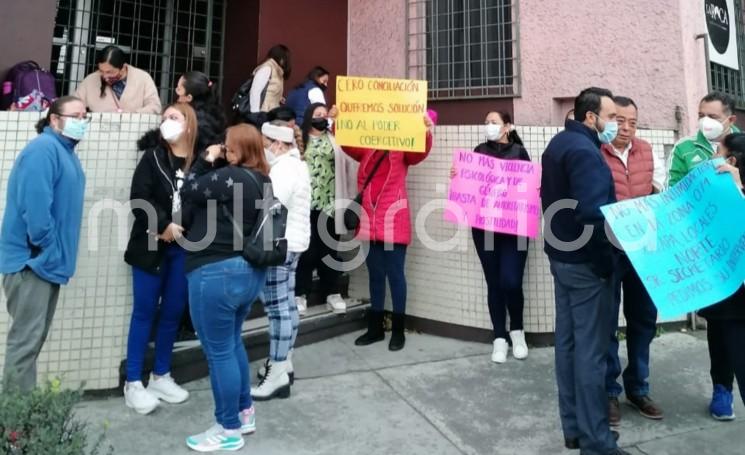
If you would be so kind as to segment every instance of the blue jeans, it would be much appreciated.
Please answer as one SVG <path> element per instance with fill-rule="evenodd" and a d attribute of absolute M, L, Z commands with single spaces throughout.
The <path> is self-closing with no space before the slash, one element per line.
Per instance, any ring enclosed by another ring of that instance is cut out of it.
<path fill-rule="evenodd" d="M 607 361 L 606 390 L 609 397 L 618 397 L 625 388 L 627 396 L 645 396 L 649 394 L 649 384 L 647 380 L 649 375 L 649 361 L 650 345 L 656 334 L 657 311 L 641 280 L 631 264 L 627 256 L 622 255 L 614 275 L 614 304 L 612 316 L 612 330 Z M 623 289 L 624 314 L 627 324 L 626 334 L 628 359 L 628 366 L 623 372 L 624 389 L 616 380 L 621 374 L 622 368 L 618 353 L 619 344 L 617 336 L 621 293 Z"/>
<path fill-rule="evenodd" d="M 527 250 L 521 252 L 518 248 L 518 237 L 513 235 L 489 232 L 474 228 L 472 234 L 475 248 L 481 263 L 488 289 L 488 307 L 493 327 L 495 339 L 500 338 L 507 339 L 506 316 L 509 312 L 510 324 L 510 331 L 517 330 L 523 330 L 523 313 L 524 305 L 523 278 L 527 257 Z"/>
<path fill-rule="evenodd" d="M 386 294 L 386 277 L 390 286 L 393 312 L 399 314 L 405 314 L 407 294 L 407 287 L 404 270 L 407 246 L 400 244 L 390 244 L 386 245 L 380 242 L 370 242 L 369 251 L 366 261 L 369 275 L 369 288 L 371 300 L 371 309 L 383 312 Z"/>
<path fill-rule="evenodd" d="M 265 282 L 265 269 L 256 269 L 241 257 L 236 257 L 202 266 L 188 274 L 190 306 L 191 316 L 208 362 L 211 383 L 215 405 L 215 417 L 217 422 L 227 429 L 237 429 L 241 426 L 238 415 L 241 410 L 248 409 L 252 403 L 250 393 L 250 377 L 248 357 L 241 336 L 243 322 L 249 313 L 253 302 L 259 293 Z"/>
<path fill-rule="evenodd" d="M 299 258 L 299 253 L 289 253 L 285 264 L 267 269 L 266 283 L 263 291 L 262 299 L 269 323 L 270 347 L 269 355 L 271 360 L 277 362 L 286 360 L 288 353 L 294 346 L 299 325 L 299 316 L 295 300 L 295 275 Z"/>
<path fill-rule="evenodd" d="M 154 322 L 157 315 L 157 325 L 155 341 L 155 359 L 153 371 L 154 375 L 163 375 L 170 372 L 173 347 L 182 316 L 187 304 L 187 281 L 185 271 L 185 251 L 177 245 L 171 245 L 166 249 L 160 274 L 152 274 L 136 267 L 132 267 L 133 279 L 133 293 L 134 299 L 127 345 L 127 382 L 141 381 L 145 354 Z"/>
<path fill-rule="evenodd" d="M 550 260 L 551 272 L 554 278 L 556 315 L 555 334 L 555 361 L 559 398 L 560 417 L 565 438 L 579 440 L 582 454 L 599 455 L 611 452 L 617 445 L 610 431 L 608 417 L 608 400 L 605 388 L 606 360 L 609 342 L 610 318 L 612 311 L 612 281 L 599 278 L 592 271 L 589 264 L 571 264 Z"/>

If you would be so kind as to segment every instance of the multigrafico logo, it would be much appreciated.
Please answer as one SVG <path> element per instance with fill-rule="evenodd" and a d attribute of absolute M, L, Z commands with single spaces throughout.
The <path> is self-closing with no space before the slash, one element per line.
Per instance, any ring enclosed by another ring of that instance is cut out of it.
<path fill-rule="evenodd" d="M 713 46 L 719 54 L 724 54 L 728 49 L 730 42 L 730 30 L 731 24 L 730 17 L 726 0 L 705 0 L 705 10 L 707 26 L 709 37 Z"/>

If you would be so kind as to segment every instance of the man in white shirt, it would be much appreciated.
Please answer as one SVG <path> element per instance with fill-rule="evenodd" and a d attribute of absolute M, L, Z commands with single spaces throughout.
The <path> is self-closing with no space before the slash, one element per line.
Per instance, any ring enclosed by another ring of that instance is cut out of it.
<path fill-rule="evenodd" d="M 620 425 L 621 412 L 618 398 L 624 390 L 628 401 L 644 417 L 655 420 L 663 419 L 663 412 L 649 396 L 649 357 L 650 345 L 656 334 L 657 311 L 644 285 L 625 254 L 621 254 L 613 279 L 614 283 L 613 322 L 610 347 L 607 358 L 606 388 L 609 398 L 609 421 L 612 426 Z M 625 97 L 615 97 L 619 132 L 613 143 L 601 146 L 601 151 L 612 172 L 618 201 L 657 193 L 664 189 L 666 173 L 663 160 L 657 159 L 649 143 L 636 137 L 638 110 L 633 100 Z M 621 364 L 618 355 L 618 318 L 622 291 L 623 299 L 628 357 L 628 365 L 623 374 L 624 388 L 616 381 L 621 374 Z"/>

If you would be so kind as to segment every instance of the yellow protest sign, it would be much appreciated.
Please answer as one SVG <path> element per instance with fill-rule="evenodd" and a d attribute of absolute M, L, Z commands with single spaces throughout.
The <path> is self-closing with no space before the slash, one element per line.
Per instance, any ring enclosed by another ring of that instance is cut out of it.
<path fill-rule="evenodd" d="M 338 76 L 336 98 L 338 113 L 335 130 L 336 140 L 341 145 L 396 151 L 425 152 L 426 129 L 423 120 L 427 107 L 427 81 L 354 77 Z"/>

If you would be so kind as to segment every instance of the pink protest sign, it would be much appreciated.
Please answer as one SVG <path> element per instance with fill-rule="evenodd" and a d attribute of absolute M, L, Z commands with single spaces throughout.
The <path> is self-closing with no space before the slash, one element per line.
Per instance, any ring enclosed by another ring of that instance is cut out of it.
<path fill-rule="evenodd" d="M 502 160 L 478 153 L 462 150 L 455 150 L 452 163 L 457 173 L 451 180 L 444 216 L 446 221 L 496 232 L 519 235 L 534 238 L 538 236 L 541 212 L 539 194 L 541 175 L 541 166 L 532 162 L 517 160 Z"/>

